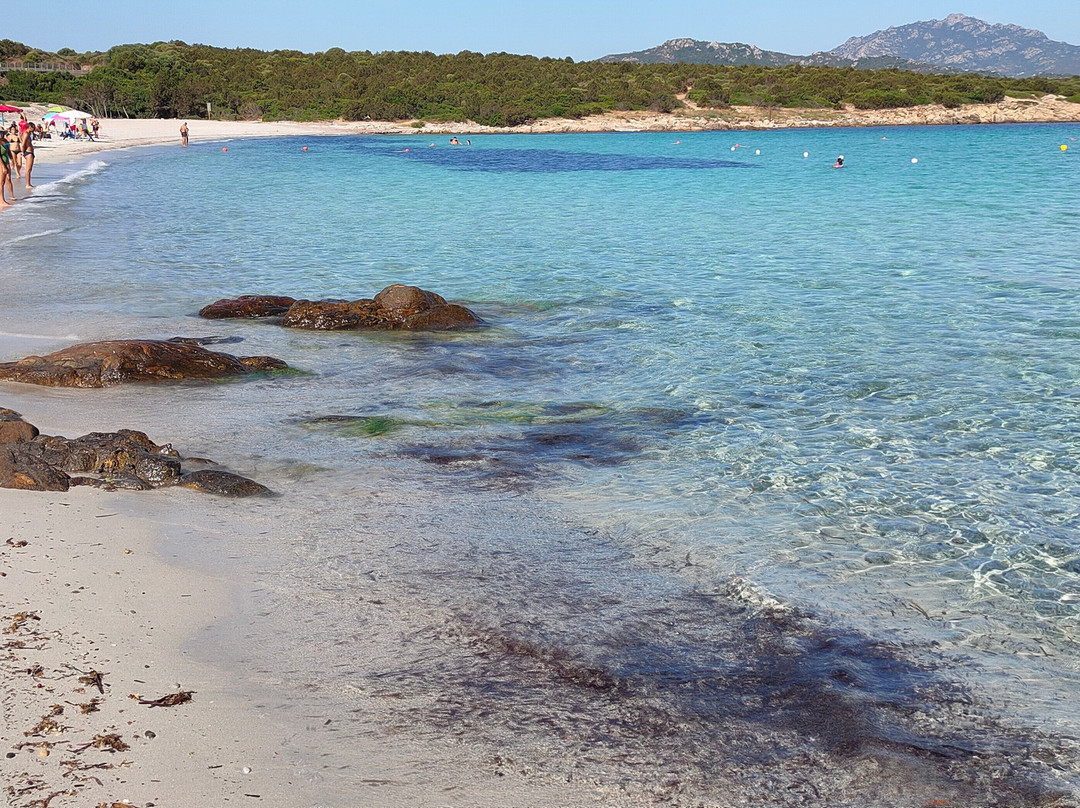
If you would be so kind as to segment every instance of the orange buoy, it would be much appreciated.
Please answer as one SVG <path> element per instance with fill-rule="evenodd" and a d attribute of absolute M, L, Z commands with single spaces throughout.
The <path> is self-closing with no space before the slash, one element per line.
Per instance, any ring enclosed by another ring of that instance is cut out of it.
<path fill-rule="evenodd" d="M 302 149 L 302 151 L 306 152 L 308 151 L 308 147 L 306 146 L 305 145 Z"/>
<path fill-rule="evenodd" d="M 222 150 L 222 152 L 226 152 L 229 150 L 225 147 L 223 147 Z"/>

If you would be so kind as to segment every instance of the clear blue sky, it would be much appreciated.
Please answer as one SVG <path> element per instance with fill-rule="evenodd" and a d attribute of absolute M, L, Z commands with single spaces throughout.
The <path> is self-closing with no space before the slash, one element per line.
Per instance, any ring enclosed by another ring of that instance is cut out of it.
<path fill-rule="evenodd" d="M 1080 45 L 1080 4 L 1075 0 L 1000 2 L 994 0 L 879 2 L 872 0 L 738 0 L 650 0 L 444 0 L 100 0 L 49 0 L 8 8 L 0 35 L 48 50 L 70 47 L 78 51 L 103 50 L 117 44 L 174 40 L 220 46 L 319 51 L 338 46 L 346 50 L 427 50 L 442 53 L 470 50 L 486 53 L 500 51 L 585 60 L 611 53 L 643 49 L 674 37 L 745 42 L 767 49 L 799 54 L 831 49 L 851 36 L 920 20 L 941 19 L 953 12 L 1041 30 L 1051 38 Z"/>

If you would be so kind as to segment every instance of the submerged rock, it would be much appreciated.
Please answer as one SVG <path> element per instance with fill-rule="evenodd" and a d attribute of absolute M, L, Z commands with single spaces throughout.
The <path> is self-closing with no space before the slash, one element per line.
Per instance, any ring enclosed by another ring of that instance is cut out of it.
<path fill-rule="evenodd" d="M 312 330 L 451 330 L 477 327 L 484 323 L 475 313 L 460 305 L 447 303 L 440 295 L 412 286 L 393 284 L 380 291 L 373 299 L 348 300 L 330 299 L 316 301 L 277 297 L 248 295 L 229 300 L 221 300 L 204 308 L 199 315 L 212 318 L 269 316 L 283 313 L 282 326 Z M 292 301 L 286 310 L 281 308 L 282 301 Z"/>
<path fill-rule="evenodd" d="M 45 356 L 30 356 L 15 362 L 0 363 L 0 379 L 48 386 L 94 388 L 111 386 L 128 382 L 144 382 L 162 380 L 213 379 L 245 375 L 253 372 L 286 369 L 285 362 L 269 357 L 240 357 L 208 350 L 200 346 L 172 340 L 116 340 L 76 345 Z"/>
<path fill-rule="evenodd" d="M 271 493 L 270 489 L 249 479 L 227 472 L 209 469 L 191 472 L 183 475 L 178 482 L 179 486 L 206 493 L 235 498 L 266 495 Z"/>
<path fill-rule="evenodd" d="M 236 298 L 219 300 L 202 308 L 198 313 L 200 317 L 211 319 L 240 318 L 260 318 L 284 314 L 295 301 L 293 297 L 265 295 L 244 295 Z"/>

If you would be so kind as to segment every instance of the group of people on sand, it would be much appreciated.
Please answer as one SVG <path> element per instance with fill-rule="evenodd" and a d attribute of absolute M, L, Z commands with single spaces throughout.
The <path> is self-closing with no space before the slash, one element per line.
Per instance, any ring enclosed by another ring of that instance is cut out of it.
<path fill-rule="evenodd" d="M 65 119 L 63 122 L 63 129 L 59 132 L 61 139 L 74 139 L 85 138 L 93 142 L 99 135 L 99 131 L 100 123 L 95 117 L 88 122 L 86 119 L 80 119 L 69 124 Z M 55 118 L 49 122 L 50 128 L 56 128 L 56 120 Z"/>
<path fill-rule="evenodd" d="M 19 122 L 13 122 L 9 128 L 0 130 L 0 208 L 9 207 L 16 200 L 12 178 L 12 174 L 23 178 L 26 190 L 32 189 L 32 171 L 35 157 L 34 150 L 34 141 L 41 128 L 26 121 L 25 116 L 20 116 Z"/>

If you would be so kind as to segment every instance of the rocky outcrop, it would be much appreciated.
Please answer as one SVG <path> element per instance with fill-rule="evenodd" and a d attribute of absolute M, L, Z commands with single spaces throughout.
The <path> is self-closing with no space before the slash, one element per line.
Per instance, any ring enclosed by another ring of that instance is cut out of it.
<path fill-rule="evenodd" d="M 50 466 L 24 449 L 22 444 L 0 445 L 0 488 L 45 491 L 68 491 L 70 480 L 67 474 Z"/>
<path fill-rule="evenodd" d="M 39 434 L 38 429 L 21 418 L 18 413 L 6 408 L 0 408 L 0 445 L 6 444 L 23 443 L 31 440 Z"/>
<path fill-rule="evenodd" d="M 198 312 L 200 317 L 211 319 L 244 318 L 260 318 L 284 314 L 295 301 L 293 297 L 262 295 L 246 295 L 233 299 L 222 299 L 206 306 Z"/>
<path fill-rule="evenodd" d="M 30 356 L 14 362 L 0 363 L 0 379 L 48 386 L 92 388 L 106 387 L 124 383 L 167 380 L 214 379 L 245 375 L 253 372 L 286 369 L 284 361 L 265 356 L 243 357 L 212 351 L 184 340 L 117 340 L 76 345 L 44 356 Z"/>
<path fill-rule="evenodd" d="M 170 444 L 156 445 L 145 433 L 126 429 L 108 433 L 92 433 L 73 439 L 38 434 L 38 430 L 11 410 L 0 409 L 0 425 L 23 424 L 26 430 L 0 430 L 0 488 L 48 491 L 67 491 L 70 486 L 85 485 L 109 489 L 147 490 L 176 485 L 225 496 L 238 497 L 269 494 L 269 489 L 246 478 L 220 470 L 206 470 L 184 473 L 181 455 Z M 32 438 L 23 438 L 32 431 Z"/>
<path fill-rule="evenodd" d="M 380 291 L 374 298 L 350 301 L 341 299 L 312 300 L 295 300 L 285 297 L 248 296 L 218 301 L 200 311 L 201 316 L 214 318 L 269 316 L 272 304 L 266 301 L 291 301 L 281 320 L 284 327 L 314 330 L 455 330 L 480 326 L 484 323 L 477 315 L 465 307 L 448 302 L 439 295 L 413 286 L 394 284 Z M 267 313 L 263 314 L 242 313 L 253 310 Z"/>

